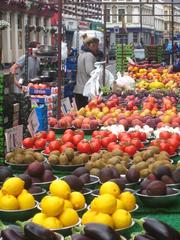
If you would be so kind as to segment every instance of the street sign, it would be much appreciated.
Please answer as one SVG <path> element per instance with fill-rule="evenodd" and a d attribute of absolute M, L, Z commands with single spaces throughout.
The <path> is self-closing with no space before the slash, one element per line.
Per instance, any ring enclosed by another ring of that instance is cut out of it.
<path fill-rule="evenodd" d="M 114 33 L 119 33 L 120 31 L 120 30 L 119 26 L 114 26 Z"/>

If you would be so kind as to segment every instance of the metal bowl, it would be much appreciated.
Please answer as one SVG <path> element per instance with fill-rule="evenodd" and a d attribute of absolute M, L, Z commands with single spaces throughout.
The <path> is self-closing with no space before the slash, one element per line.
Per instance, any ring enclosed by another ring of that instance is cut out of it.
<path fill-rule="evenodd" d="M 99 185 L 99 177 L 92 175 L 90 175 L 90 182 L 85 184 L 86 189 L 87 188 L 94 189 L 98 187 Z"/>
<path fill-rule="evenodd" d="M 136 191 L 135 194 L 141 201 L 145 206 L 153 208 L 162 208 L 174 205 L 179 199 L 180 194 L 180 190 L 178 189 L 173 188 L 176 192 L 176 193 L 169 195 L 156 196 L 152 196 L 144 195 L 140 193 L 140 190 Z"/>
<path fill-rule="evenodd" d="M 123 235 L 123 234 L 126 235 L 130 230 L 131 232 L 131 228 L 134 226 L 135 222 L 132 218 L 132 222 L 130 226 L 123 228 L 114 230 L 116 231 L 116 232 Z"/>
<path fill-rule="evenodd" d="M 34 183 L 32 185 L 40 186 L 42 188 L 46 190 L 49 190 L 49 187 L 52 181 L 59 179 L 59 177 L 57 176 L 55 176 L 55 179 L 51 181 L 46 182 Z"/>
<path fill-rule="evenodd" d="M 78 223 L 72 226 L 65 227 L 56 229 L 49 229 L 57 233 L 61 234 L 65 237 L 69 235 L 71 235 L 72 231 L 72 228 L 77 226 L 80 225 L 81 221 L 81 219 L 79 219 Z"/>
<path fill-rule="evenodd" d="M 46 189 L 42 189 L 42 191 L 37 193 L 32 193 L 32 194 L 36 201 L 39 201 L 37 202 L 41 201 L 41 199 L 45 196 L 47 192 Z"/>
<path fill-rule="evenodd" d="M 176 189 L 180 189 L 180 183 L 174 183 L 172 184 L 166 184 L 166 186 L 172 188 Z"/>

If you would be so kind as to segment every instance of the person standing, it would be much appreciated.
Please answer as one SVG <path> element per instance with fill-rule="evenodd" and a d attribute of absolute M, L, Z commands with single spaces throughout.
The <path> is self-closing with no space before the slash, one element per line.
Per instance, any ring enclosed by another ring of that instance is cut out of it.
<path fill-rule="evenodd" d="M 84 87 L 87 82 L 91 76 L 90 77 L 91 72 L 95 69 L 95 66 L 94 65 L 96 61 L 96 57 L 98 53 L 99 49 L 99 39 L 94 37 L 93 38 L 89 38 L 87 39 L 85 44 L 86 46 L 82 51 L 82 48 L 78 58 L 77 69 L 77 73 L 76 84 L 74 89 L 76 104 L 78 109 L 87 105 L 88 101 L 88 97 L 83 96 L 83 93 Z"/>
<path fill-rule="evenodd" d="M 25 55 L 22 55 L 17 61 L 15 64 L 14 63 L 10 69 L 10 71 L 14 76 L 14 92 L 15 94 L 19 94 L 23 92 L 23 88 L 22 86 L 25 75 Z M 31 53 L 29 53 L 28 60 L 28 82 L 32 79 L 38 76 L 38 73 L 40 69 L 40 60 L 37 56 L 36 53 L 39 47 L 40 47 L 40 43 L 35 41 L 29 44 L 29 48 L 31 51 Z"/>

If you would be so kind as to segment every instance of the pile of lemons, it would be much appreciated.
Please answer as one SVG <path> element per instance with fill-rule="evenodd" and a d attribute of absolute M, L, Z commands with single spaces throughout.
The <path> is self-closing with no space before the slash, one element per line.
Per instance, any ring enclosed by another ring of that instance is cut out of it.
<path fill-rule="evenodd" d="M 89 210 L 82 215 L 82 222 L 83 224 L 92 223 L 100 223 L 108 225 L 113 228 L 116 229 L 120 229 L 129 227 L 132 223 L 132 217 L 130 213 L 136 206 L 136 199 L 134 195 L 130 192 L 126 191 L 121 193 L 121 191 L 119 187 L 116 183 L 110 181 L 105 183 L 100 187 L 99 193 L 100 195 L 92 200 Z"/>
<path fill-rule="evenodd" d="M 31 194 L 25 189 L 24 188 L 24 184 L 25 184 L 23 180 L 17 177 L 11 177 L 4 182 L 1 189 L 0 190 L 0 209 L 5 210 L 21 210 L 30 209 L 34 207 L 35 207 L 35 200 L 32 194 Z"/>
<path fill-rule="evenodd" d="M 49 189 L 50 195 L 46 196 L 41 200 L 40 204 L 41 212 L 34 215 L 32 219 L 33 222 L 41 225 L 47 228 L 52 229 L 58 229 L 75 225 L 79 222 L 79 217 L 77 211 L 85 207 L 86 202 L 84 196 L 79 192 L 71 192 L 70 186 L 64 181 L 59 179 L 58 180 L 54 180 L 50 185 Z"/>

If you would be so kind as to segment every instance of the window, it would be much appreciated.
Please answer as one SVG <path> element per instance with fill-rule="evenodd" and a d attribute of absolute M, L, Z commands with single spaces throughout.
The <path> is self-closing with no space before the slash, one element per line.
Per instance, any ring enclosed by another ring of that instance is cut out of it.
<path fill-rule="evenodd" d="M 133 32 L 133 41 L 134 43 L 138 43 L 138 33 L 137 32 Z"/>
<path fill-rule="evenodd" d="M 168 30 L 168 25 L 165 21 L 164 25 L 164 29 L 167 30 Z"/>
<path fill-rule="evenodd" d="M 118 9 L 118 21 L 121 22 L 122 22 L 122 16 L 126 15 L 125 14 L 125 9 Z"/>
<path fill-rule="evenodd" d="M 106 22 L 110 22 L 110 9 L 106 9 Z"/>

